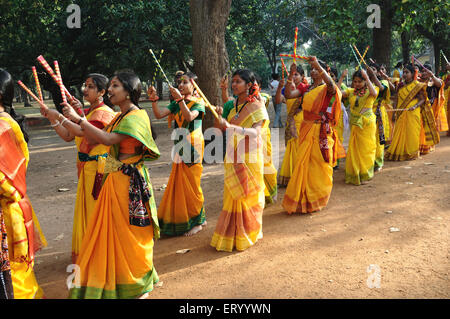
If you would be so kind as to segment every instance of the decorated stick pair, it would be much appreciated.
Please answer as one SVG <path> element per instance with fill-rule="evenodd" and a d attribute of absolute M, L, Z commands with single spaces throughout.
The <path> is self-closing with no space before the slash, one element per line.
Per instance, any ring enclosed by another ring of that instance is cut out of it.
<path fill-rule="evenodd" d="M 356 59 L 358 63 L 358 66 L 356 68 L 357 71 L 361 66 L 361 62 L 363 62 L 367 68 L 368 66 L 368 65 L 364 59 L 364 57 L 366 54 L 369 48 L 369 46 L 367 46 L 363 56 L 362 57 L 359 51 L 355 45 L 354 44 L 349 46 L 352 48 L 353 55 L 354 54 Z M 360 59 L 361 60 L 359 60 L 354 51 L 353 48 L 355 49 Z"/>

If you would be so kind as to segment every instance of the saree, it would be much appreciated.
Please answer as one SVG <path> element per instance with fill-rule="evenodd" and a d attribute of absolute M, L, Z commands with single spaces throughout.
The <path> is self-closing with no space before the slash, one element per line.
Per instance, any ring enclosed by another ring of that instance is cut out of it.
<path fill-rule="evenodd" d="M 154 239 L 159 238 L 159 230 L 156 207 L 148 169 L 143 162 L 159 158 L 159 151 L 152 137 L 149 117 L 145 110 L 134 110 L 123 114 L 119 113 L 105 129 L 109 132 L 127 135 L 127 138 L 120 143 L 111 146 L 103 168 L 100 168 L 103 174 L 103 182 L 98 199 L 88 223 L 77 261 L 79 270 L 75 275 L 69 297 L 73 299 L 118 299 L 135 298 L 153 290 L 153 286 L 159 279 L 153 264 L 153 251 Z M 131 156 L 123 160 L 119 160 L 119 154 L 126 154 Z"/>
<path fill-rule="evenodd" d="M 330 197 L 333 183 L 333 167 L 336 165 L 338 156 L 338 137 L 335 128 L 340 118 L 341 106 L 341 91 L 335 86 L 336 92 L 334 96 L 327 94 L 327 86 L 323 84 L 304 94 L 302 104 L 304 117 L 299 130 L 299 137 L 296 142 L 298 152 L 294 170 L 286 190 L 282 205 L 288 214 L 297 213 L 309 213 L 320 210 L 326 206 Z M 331 102 L 332 103 L 331 112 L 326 112 Z"/>
<path fill-rule="evenodd" d="M 285 132 L 285 151 L 282 163 L 278 177 L 278 185 L 285 187 L 287 186 L 292 175 L 295 166 L 297 154 L 297 147 L 298 131 L 303 120 L 303 113 L 301 109 L 299 109 L 301 100 L 301 97 L 299 98 L 287 99 L 286 103 L 287 109 L 287 118 Z"/>
<path fill-rule="evenodd" d="M 444 104 L 443 108 L 446 114 L 447 122 L 449 128 L 447 132 L 447 136 L 450 136 L 450 74 L 448 73 L 442 77 L 444 89 Z M 447 88 L 444 87 L 448 86 L 447 87 Z"/>
<path fill-rule="evenodd" d="M 375 170 L 383 168 L 384 162 L 384 151 L 386 142 L 389 138 L 390 130 L 390 125 L 387 113 L 386 106 L 390 101 L 390 90 L 388 82 L 385 80 L 381 80 L 384 89 L 377 97 L 374 102 L 372 110 L 376 117 L 376 148 L 374 168 Z"/>
<path fill-rule="evenodd" d="M 361 97 L 356 95 L 353 88 L 348 88 L 347 92 L 350 105 L 350 119 L 351 129 L 347 153 L 345 171 L 345 183 L 359 185 L 363 182 L 369 180 L 373 177 L 376 151 L 376 117 L 372 110 L 375 97 L 371 96 L 369 90 Z M 378 94 L 378 87 L 375 88 Z"/>
<path fill-rule="evenodd" d="M 106 158 L 109 147 L 101 144 L 92 145 L 87 142 L 85 138 L 76 136 L 75 141 L 77 148 L 77 170 L 78 178 L 77 191 L 74 214 L 72 238 L 72 261 L 75 263 L 87 225 L 89 219 L 96 202 L 98 195 L 97 188 L 98 190 L 100 180 L 97 177 L 97 183 L 95 183 L 99 163 Z M 91 122 L 101 123 L 103 128 L 110 123 L 116 113 L 110 108 L 102 103 L 102 104 L 92 110 L 86 115 L 86 119 Z"/>
<path fill-rule="evenodd" d="M 245 134 L 245 128 L 251 128 L 256 122 L 264 121 L 261 131 L 269 129 L 265 123 L 270 119 L 266 109 L 260 101 L 247 103 L 244 108 L 242 104 L 238 106 L 240 112 L 237 112 L 232 103 L 225 104 L 222 116 L 230 123 L 244 128 L 242 131 L 227 130 L 227 147 L 224 165 L 224 189 L 223 206 L 210 245 L 218 251 L 226 251 L 230 252 L 235 248 L 239 251 L 243 251 L 256 243 L 258 239 L 262 238 L 262 216 L 265 205 L 265 198 L 263 142 L 261 134 L 255 138 Z"/>
<path fill-rule="evenodd" d="M 174 117 L 176 129 L 180 128 L 185 130 L 185 135 L 180 136 L 174 143 L 173 161 L 171 174 L 160 204 L 158 208 L 158 217 L 161 233 L 171 236 L 181 235 L 187 232 L 197 225 L 202 225 L 206 220 L 204 205 L 204 198 L 201 186 L 202 165 L 204 149 L 204 140 L 202 130 L 202 120 L 205 113 L 205 106 L 201 99 L 195 98 L 186 105 L 192 111 L 198 111 L 199 115 L 194 121 L 188 122 L 184 119 L 178 104 L 174 100 L 168 107 Z M 177 147 L 181 149 L 176 151 Z"/>
<path fill-rule="evenodd" d="M 412 160 L 419 157 L 420 133 L 421 135 L 422 120 L 421 109 L 417 108 L 412 111 L 407 110 L 419 102 L 417 96 L 420 91 L 425 89 L 425 84 L 417 81 L 413 81 L 410 83 L 405 85 L 398 90 L 398 96 L 397 109 L 401 109 L 401 111 L 395 111 L 394 117 L 396 117 L 396 120 L 392 136 L 392 140 L 390 146 L 386 151 L 385 160 L 398 161 Z"/>
<path fill-rule="evenodd" d="M 26 192 L 26 172 L 29 160 L 28 148 L 18 124 L 12 119 L 0 116 L 0 203 L 5 227 L 10 271 L 13 289 L 14 299 L 39 299 L 43 297 L 43 292 L 38 284 L 33 270 L 35 254 L 38 250 L 47 245 L 36 216 Z"/>
<path fill-rule="evenodd" d="M 8 247 L 6 226 L 4 222 L 3 213 L 0 205 L 0 299 L 14 299 L 13 289 L 11 275 L 11 268 L 9 258 Z"/>
<path fill-rule="evenodd" d="M 431 110 L 434 120 L 435 127 L 437 132 L 436 134 L 440 134 L 438 132 L 448 131 L 447 115 L 446 115 L 444 107 L 445 98 L 444 93 L 444 85 L 441 85 L 440 89 L 435 86 L 426 86 L 426 93 L 425 108 Z M 426 127 L 423 123 L 421 130 L 420 137 L 420 154 L 425 155 L 433 151 L 435 147 L 435 144 L 439 143 L 439 140 L 434 144 L 427 143 L 426 138 Z"/>

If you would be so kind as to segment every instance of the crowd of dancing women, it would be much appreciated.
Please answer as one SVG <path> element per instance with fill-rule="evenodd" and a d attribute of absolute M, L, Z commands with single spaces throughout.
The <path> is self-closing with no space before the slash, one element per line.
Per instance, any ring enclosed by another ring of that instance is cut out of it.
<path fill-rule="evenodd" d="M 431 65 L 406 64 L 389 76 L 384 65 L 373 64 L 354 70 L 350 88 L 343 83 L 347 70 L 338 78 L 337 71 L 315 57 L 308 57 L 306 61 L 310 66 L 310 84 L 306 79 L 303 67 L 292 63 L 286 78 L 280 79 L 272 104 L 286 103 L 287 117 L 285 132 L 285 153 L 279 172 L 273 166 L 268 110 L 270 96 L 261 92 L 258 78 L 251 70 L 240 69 L 221 81 L 223 105 L 214 107 L 218 115 L 213 126 L 227 132 L 224 171 L 223 205 L 210 244 L 218 251 L 246 250 L 262 238 L 263 211 L 265 206 L 276 201 L 278 187 L 286 187 L 281 207 L 289 214 L 318 212 L 327 205 L 333 186 L 333 173 L 345 157 L 345 183 L 356 185 L 367 183 L 383 166 L 385 160 L 396 161 L 413 160 L 434 150 L 440 139 L 440 132 L 448 131 L 449 116 L 450 64 L 446 66 L 446 73 L 441 79 L 431 72 Z M 167 107 L 159 105 L 156 89 L 151 85 L 147 92 L 155 119 L 167 118 L 169 127 L 188 129 L 188 137 L 174 141 L 175 145 L 188 142 L 188 146 L 175 153 L 168 183 L 158 208 L 155 201 L 149 170 L 143 163 L 159 159 L 160 155 L 148 113 L 139 106 L 142 88 L 141 80 L 131 71 L 118 71 L 110 78 L 98 73 L 88 74 L 83 85 L 83 99 L 89 107 L 75 98 L 61 104 L 61 109 L 50 108 L 41 103 L 40 110 L 63 141 L 76 143 L 78 183 L 73 224 L 72 247 L 72 262 L 79 267 L 75 283 L 69 292 L 69 298 L 146 298 L 159 280 L 153 261 L 154 242 L 163 234 L 169 236 L 194 235 L 207 224 L 201 180 L 205 145 L 202 130 L 202 123 L 206 110 L 204 98 L 200 97 L 193 83 L 197 78 L 193 73 L 177 72 L 175 85 L 170 87 L 171 102 Z M 0 273 L 0 298 L 43 298 L 44 294 L 37 282 L 33 269 L 36 252 L 47 244 L 27 194 L 26 173 L 29 162 L 28 139 L 22 118 L 12 106 L 15 82 L 6 70 L 0 69 L 0 232 L 1 236 Z M 344 132 L 347 127 L 349 133 L 348 149 L 344 149 Z M 228 96 L 230 83 L 233 97 Z"/>

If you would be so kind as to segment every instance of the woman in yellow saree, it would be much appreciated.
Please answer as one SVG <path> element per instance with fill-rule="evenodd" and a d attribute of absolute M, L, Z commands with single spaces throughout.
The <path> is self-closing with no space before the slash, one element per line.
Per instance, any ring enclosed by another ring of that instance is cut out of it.
<path fill-rule="evenodd" d="M 447 136 L 450 136 L 450 63 L 446 63 L 446 71 L 445 76 L 444 74 L 442 78 L 444 89 L 444 108 L 446 112 L 447 118 L 447 122 L 449 126 L 449 130 L 447 132 Z"/>
<path fill-rule="evenodd" d="M 426 96 L 425 105 L 430 107 L 433 113 L 434 117 L 435 124 L 437 132 L 441 132 L 448 131 L 447 115 L 444 106 L 445 101 L 444 90 L 444 86 L 441 80 L 437 77 L 430 71 L 432 67 L 428 64 L 425 64 L 420 70 L 421 72 L 419 81 L 426 84 Z M 420 139 L 421 139 L 420 150 L 421 155 L 424 155 L 434 151 L 435 145 L 427 145 L 425 136 L 425 132 L 424 127 L 422 127 Z"/>
<path fill-rule="evenodd" d="M 0 69 L 0 208 L 4 226 L 1 233 L 7 237 L 0 239 L 3 245 L 7 242 L 7 246 L 2 248 L 2 254 L 0 260 L 10 260 L 1 264 L 1 272 L 10 270 L 13 291 L 9 290 L 6 295 L 18 299 L 38 299 L 43 298 L 43 292 L 38 284 L 33 270 L 35 254 L 40 248 L 47 245 L 38 221 L 26 192 L 27 188 L 26 181 L 26 173 L 29 161 L 29 154 L 27 144 L 28 136 L 19 123 L 23 121 L 15 112 L 12 106 L 14 95 L 14 85 L 11 75 L 4 70 Z"/>
<path fill-rule="evenodd" d="M 74 216 L 72 238 L 72 261 L 75 263 L 87 225 L 89 219 L 98 197 L 99 189 L 101 180 L 96 180 L 97 170 L 100 162 L 106 158 L 109 147 L 105 145 L 99 144 L 85 136 L 80 126 L 64 118 L 65 117 L 54 109 L 50 109 L 44 114 L 50 121 L 52 126 L 60 137 L 67 142 L 75 141 L 78 150 L 77 161 L 77 168 L 78 182 Z M 90 107 L 84 111 L 87 120 L 93 125 L 101 129 L 111 122 L 116 113 L 112 110 L 113 106 L 109 101 L 106 90 L 107 90 L 108 78 L 101 74 L 93 73 L 88 75 L 82 89 L 84 100 L 90 103 Z M 74 98 L 72 104 L 73 107 L 82 108 L 82 103 Z"/>
<path fill-rule="evenodd" d="M 223 108 L 218 108 L 218 112 L 223 117 L 215 122 L 215 126 L 225 130 L 227 135 L 227 147 L 224 165 L 225 170 L 223 208 L 220 214 L 210 245 L 218 250 L 231 252 L 235 248 L 240 251 L 247 249 L 256 243 L 258 239 L 262 238 L 262 216 L 265 205 L 265 198 L 263 140 L 261 131 L 269 129 L 266 124 L 269 120 L 268 114 L 263 102 L 258 99 L 259 88 L 256 83 L 255 75 L 250 70 L 236 70 L 232 77 L 232 89 L 236 99 L 234 106 L 232 101 L 226 102 Z"/>
<path fill-rule="evenodd" d="M 195 89 L 191 81 L 197 80 L 196 76 L 189 72 L 181 76 L 178 83 L 178 89 L 170 88 L 173 100 L 167 108 L 160 108 L 157 103 L 158 98 L 155 87 L 150 87 L 148 91 L 149 98 L 152 102 L 153 113 L 157 119 L 168 117 L 171 123 L 175 118 L 175 130 L 176 136 L 173 155 L 172 170 L 163 196 L 158 208 L 158 216 L 161 233 L 170 236 L 184 235 L 189 236 L 199 232 L 206 223 L 204 204 L 204 198 L 201 186 L 202 165 L 204 149 L 204 139 L 202 131 L 202 122 L 205 112 L 205 106 L 202 99 L 195 97 Z"/>
<path fill-rule="evenodd" d="M 285 151 L 281 167 L 278 176 L 278 185 L 285 188 L 288 184 L 296 164 L 298 140 L 298 133 L 303 117 L 303 113 L 300 105 L 301 97 L 307 90 L 310 85 L 303 83 L 304 75 L 304 69 L 300 66 L 296 66 L 296 68 L 291 70 L 291 73 L 288 75 L 287 86 L 291 86 L 291 90 L 297 90 L 299 93 L 299 97 L 295 98 L 286 98 L 287 116 L 285 132 Z M 278 101 L 275 103 L 281 103 L 282 97 L 285 93 L 284 80 L 281 80 L 277 89 L 276 97 Z"/>
<path fill-rule="evenodd" d="M 88 223 L 76 264 L 80 267 L 75 274 L 73 285 L 70 291 L 70 299 L 121 299 L 143 297 L 152 290 L 154 285 L 159 280 L 153 262 L 153 251 L 154 239 L 160 238 L 156 206 L 148 170 L 143 161 L 156 160 L 160 155 L 152 136 L 150 121 L 146 112 L 138 107 L 138 103 L 142 88 L 140 80 L 135 74 L 128 72 L 119 72 L 112 78 L 108 91 L 111 103 L 120 107 L 120 112 L 104 130 L 99 129 L 80 116 L 67 103 L 63 110 L 64 115 L 82 127 L 86 135 L 98 143 L 111 146 L 108 155 L 99 170 L 103 175 L 103 182 L 98 199 Z"/>
<path fill-rule="evenodd" d="M 313 83 L 302 97 L 301 101 L 304 117 L 300 127 L 297 147 L 298 151 L 294 170 L 286 190 L 282 205 L 288 214 L 297 213 L 309 213 L 320 210 L 327 205 L 331 193 L 333 182 L 333 169 L 337 161 L 337 142 L 338 137 L 335 128 L 340 117 L 341 105 L 341 93 L 327 71 L 327 65 L 313 56 L 308 61 L 311 65 L 311 76 Z M 288 86 L 285 93 L 287 98 L 295 98 L 299 96 L 299 92 L 294 89 L 293 93 Z M 327 112 L 331 103 L 331 112 Z M 294 63 L 291 68 L 295 67 Z"/>
<path fill-rule="evenodd" d="M 431 144 L 436 138 L 436 132 L 434 124 L 434 119 L 428 106 L 428 111 L 423 107 L 426 97 L 426 84 L 419 82 L 414 78 L 415 70 L 414 66 L 409 64 L 404 67 L 402 78 L 403 82 L 398 86 L 397 96 L 393 107 L 397 110 L 393 116 L 395 123 L 393 133 L 392 141 L 385 155 L 385 159 L 395 161 L 413 160 L 419 157 L 420 138 L 422 123 L 426 126 L 430 142 Z"/>
<path fill-rule="evenodd" d="M 386 142 L 389 138 L 390 126 L 386 109 L 386 105 L 390 103 L 390 85 L 386 79 L 382 80 L 381 77 L 381 66 L 373 62 L 368 69 L 370 80 L 377 86 L 379 93 L 373 104 L 373 108 L 372 110 L 376 117 L 376 150 L 374 168 L 374 172 L 381 170 L 384 164 L 384 151 Z"/>
<path fill-rule="evenodd" d="M 359 185 L 369 180 L 373 177 L 376 151 L 376 117 L 373 111 L 373 104 L 378 94 L 378 88 L 373 85 L 365 71 L 362 68 L 353 74 L 352 81 L 352 87 L 342 93 L 342 98 L 349 98 L 350 110 L 350 119 L 351 129 L 346 159 L 345 176 L 345 182 L 350 184 Z"/>

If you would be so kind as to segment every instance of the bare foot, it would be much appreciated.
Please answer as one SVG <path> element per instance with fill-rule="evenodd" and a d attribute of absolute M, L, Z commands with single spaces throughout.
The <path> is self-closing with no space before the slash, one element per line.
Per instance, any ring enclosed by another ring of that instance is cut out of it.
<path fill-rule="evenodd" d="M 148 291 L 147 293 L 145 293 L 141 295 L 138 297 L 136 298 L 139 299 L 148 299 L 149 295 L 150 295 Z"/>
<path fill-rule="evenodd" d="M 184 236 L 191 236 L 197 233 L 203 229 L 202 225 L 198 225 L 196 226 L 195 226 L 189 231 L 184 234 Z"/>

